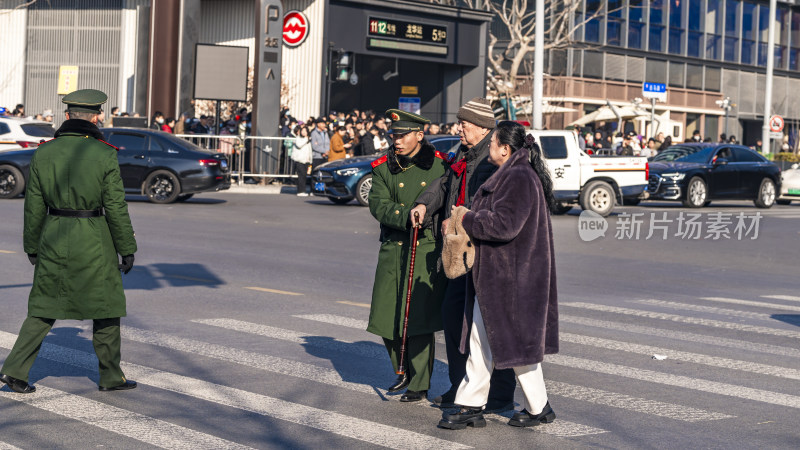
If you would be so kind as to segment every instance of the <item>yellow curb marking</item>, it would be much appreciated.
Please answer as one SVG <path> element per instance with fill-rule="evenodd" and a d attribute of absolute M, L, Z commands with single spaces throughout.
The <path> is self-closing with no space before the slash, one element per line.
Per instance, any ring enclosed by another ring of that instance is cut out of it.
<path fill-rule="evenodd" d="M 301 296 L 305 294 L 299 293 L 272 289 L 257 287 L 245 287 L 245 289 L 259 291 L 274 293 L 279 294 L 289 295 L 296 296 Z"/>
<path fill-rule="evenodd" d="M 0 250 L 0 253 L 7 254 L 14 254 L 18 252 L 5 250 Z"/>
<path fill-rule="evenodd" d="M 349 301 L 337 301 L 337 303 L 353 306 L 356 306 L 370 308 L 371 306 L 370 304 L 353 302 Z"/>

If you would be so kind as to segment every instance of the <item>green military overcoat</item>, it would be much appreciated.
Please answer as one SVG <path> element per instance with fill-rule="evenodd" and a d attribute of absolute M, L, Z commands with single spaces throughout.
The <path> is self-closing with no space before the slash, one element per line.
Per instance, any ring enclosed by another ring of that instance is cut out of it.
<path fill-rule="evenodd" d="M 394 155 L 394 149 L 390 148 L 387 154 L 373 162 L 372 186 L 369 197 L 369 207 L 372 214 L 381 224 L 381 244 L 374 282 L 371 307 L 367 331 L 388 339 L 397 339 L 401 337 L 404 317 L 410 258 L 411 230 L 409 222 L 409 215 L 416 199 L 430 183 L 443 175 L 446 167 L 443 155 L 424 140 L 423 146 L 413 159 L 399 162 Z M 437 271 L 437 262 L 441 253 L 441 241 L 435 240 L 431 228 L 436 222 L 419 231 L 408 325 L 408 336 L 432 333 L 442 329 L 441 305 L 447 280 L 442 269 Z"/>
<path fill-rule="evenodd" d="M 129 255 L 135 253 L 137 248 L 125 198 L 116 149 L 101 140 L 103 136 L 95 125 L 88 121 L 72 119 L 66 121 L 56 133 L 56 138 L 40 145 L 32 157 L 25 198 L 24 219 L 24 251 L 28 254 L 38 254 L 28 305 L 28 316 L 55 319 L 98 319 L 122 317 L 126 315 L 126 304 L 117 255 Z M 100 217 L 76 218 L 47 215 L 48 207 L 59 209 L 88 210 L 104 208 L 106 214 Z"/>

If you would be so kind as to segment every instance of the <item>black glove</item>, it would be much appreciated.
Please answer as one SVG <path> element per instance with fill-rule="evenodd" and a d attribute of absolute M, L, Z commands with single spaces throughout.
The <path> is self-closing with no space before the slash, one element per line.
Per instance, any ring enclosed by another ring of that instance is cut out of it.
<path fill-rule="evenodd" d="M 28 258 L 31 264 L 35 266 L 37 262 L 38 258 L 38 254 L 27 254 Z"/>
<path fill-rule="evenodd" d="M 134 264 L 134 259 L 135 259 L 133 254 L 130 255 L 122 256 L 122 263 L 118 265 L 119 270 L 126 274 L 130 272 Z"/>

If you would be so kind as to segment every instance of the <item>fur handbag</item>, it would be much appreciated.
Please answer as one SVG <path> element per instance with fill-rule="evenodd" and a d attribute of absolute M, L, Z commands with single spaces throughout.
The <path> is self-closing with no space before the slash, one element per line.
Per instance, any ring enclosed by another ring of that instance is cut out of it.
<path fill-rule="evenodd" d="M 474 263 L 475 255 L 475 247 L 462 225 L 462 219 L 464 214 L 470 210 L 460 205 L 454 211 L 448 222 L 444 237 L 442 255 L 442 260 L 446 276 L 450 279 L 455 279 L 468 273 L 471 269 Z"/>

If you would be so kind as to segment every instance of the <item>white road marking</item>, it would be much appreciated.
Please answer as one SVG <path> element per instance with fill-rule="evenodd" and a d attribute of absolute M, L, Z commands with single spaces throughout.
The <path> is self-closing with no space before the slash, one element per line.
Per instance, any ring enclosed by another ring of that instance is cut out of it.
<path fill-rule="evenodd" d="M 258 394 L 131 363 L 121 363 L 128 377 L 144 385 L 148 385 L 188 396 L 322 430 L 370 443 L 396 449 L 415 448 L 441 448 L 464 449 L 468 446 L 413 432 L 329 411 L 302 405 Z M 90 370 L 97 370 L 97 360 L 93 354 L 52 344 L 43 344 L 40 357 Z M 234 444 L 223 441 L 215 445 L 203 445 L 196 442 L 177 442 L 174 446 L 169 438 L 184 439 L 178 433 L 156 436 L 156 446 L 168 444 L 165 448 L 236 448 Z M 10 348 L 17 337 L 13 334 L 0 332 L 0 346 Z M 38 385 L 36 394 L 28 395 L 0 392 L 12 398 L 36 398 L 43 387 Z M 81 409 L 87 416 L 108 416 L 88 407 Z M 148 425 L 148 429 L 140 430 L 145 435 L 152 426 Z M 72 417 L 72 411 L 67 416 Z"/>
<path fill-rule="evenodd" d="M 736 417 L 730 415 L 714 412 L 710 412 L 685 406 L 640 398 L 627 395 L 588 387 L 580 386 L 554 381 L 546 381 L 547 394 L 565 397 L 600 405 L 613 407 L 688 422 L 696 422 L 724 419 Z"/>
<path fill-rule="evenodd" d="M 745 341 L 691 333 L 616 322 L 598 320 L 591 318 L 559 314 L 559 320 L 563 322 L 632 333 L 661 337 L 695 343 L 699 343 L 745 350 L 753 352 L 758 352 L 790 357 L 800 358 L 800 349 L 772 345 L 749 341 Z"/>
<path fill-rule="evenodd" d="M 668 358 L 715 367 L 741 371 L 790 379 L 800 380 L 800 370 L 738 360 L 680 351 L 657 347 L 626 342 L 592 337 L 561 332 L 558 338 L 563 341 L 606 349 L 647 355 L 660 354 L 668 356 Z"/>
<path fill-rule="evenodd" d="M 341 326 L 357 329 L 366 330 L 368 325 L 367 321 L 329 314 L 312 314 L 310 315 L 294 315 L 293 317 Z"/>
<path fill-rule="evenodd" d="M 751 332 L 762 334 L 795 338 L 800 339 L 800 332 L 795 331 L 728 322 L 708 319 L 649 311 L 603 305 L 581 302 L 560 302 L 558 307 L 572 307 L 605 312 L 670 321 L 678 323 L 692 324 L 716 328 Z"/>
<path fill-rule="evenodd" d="M 644 381 L 726 396 L 800 409 L 800 397 L 788 394 L 751 388 L 685 376 L 668 374 L 645 369 L 636 368 L 558 354 L 546 356 L 544 362 L 569 367 Z"/>
<path fill-rule="evenodd" d="M 274 289 L 259 287 L 245 287 L 244 289 L 278 294 L 294 296 L 301 296 L 305 294 L 293 292 Z"/>
<path fill-rule="evenodd" d="M 53 413 L 161 448 L 170 449 L 196 449 L 200 448 L 215 449 L 251 449 L 246 446 L 150 417 L 76 395 L 39 385 L 35 394 L 23 395 L 8 391 L 0 391 L 0 396 L 13 400 Z"/>
<path fill-rule="evenodd" d="M 0 450 L 22 450 L 21 448 L 14 446 L 5 442 L 0 442 Z"/>
<path fill-rule="evenodd" d="M 728 298 L 714 297 L 703 297 L 700 299 L 709 301 L 734 304 L 764 308 L 788 311 L 800 312 L 800 307 L 795 306 L 771 303 L 765 303 L 756 301 L 752 301 Z"/>
<path fill-rule="evenodd" d="M 762 298 L 766 298 L 782 300 L 800 302 L 800 297 L 796 296 L 784 295 L 763 295 Z"/>
<path fill-rule="evenodd" d="M 722 308 L 707 306 L 689 304 L 683 303 L 658 300 L 638 300 L 633 302 L 635 303 L 679 310 L 684 310 L 709 313 L 737 317 L 749 318 L 763 320 L 775 320 L 768 314 Z"/>

